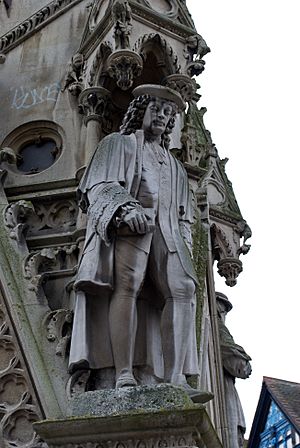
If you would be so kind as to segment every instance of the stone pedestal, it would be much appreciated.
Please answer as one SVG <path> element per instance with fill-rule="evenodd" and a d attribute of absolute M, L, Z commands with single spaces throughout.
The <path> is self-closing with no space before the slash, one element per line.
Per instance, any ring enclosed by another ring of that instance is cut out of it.
<path fill-rule="evenodd" d="M 215 448 L 222 447 L 203 405 L 199 404 L 195 405 L 181 388 L 168 385 L 146 386 L 135 388 L 89 392 L 75 397 L 70 401 L 70 417 L 59 420 L 48 420 L 39 422 L 34 425 L 36 432 L 47 444 L 49 448 L 178 448 L 196 447 L 203 448 Z"/>

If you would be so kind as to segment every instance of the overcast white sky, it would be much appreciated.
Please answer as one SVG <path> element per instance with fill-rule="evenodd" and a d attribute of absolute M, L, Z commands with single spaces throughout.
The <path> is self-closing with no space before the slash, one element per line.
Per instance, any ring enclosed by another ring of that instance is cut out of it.
<path fill-rule="evenodd" d="M 299 333 L 300 312 L 298 280 L 300 276 L 299 259 L 300 244 L 299 239 L 300 143 L 299 139 L 300 71 L 299 53 L 300 33 L 299 19 L 300 0 L 186 0 L 198 31 L 204 37 L 212 52 L 206 56 L 206 69 L 198 79 L 202 96 L 198 105 L 207 107 L 205 122 L 218 149 L 221 158 L 229 157 L 226 167 L 227 174 L 232 182 L 243 215 L 252 229 L 251 250 L 243 259 L 244 271 L 239 277 L 237 286 L 230 289 L 220 277 L 217 281 L 217 289 L 228 295 L 234 307 L 227 319 L 227 325 L 236 341 L 252 356 L 253 373 L 248 380 L 238 380 L 237 385 L 244 409 L 249 432 L 259 397 L 263 375 L 300 382 Z"/>

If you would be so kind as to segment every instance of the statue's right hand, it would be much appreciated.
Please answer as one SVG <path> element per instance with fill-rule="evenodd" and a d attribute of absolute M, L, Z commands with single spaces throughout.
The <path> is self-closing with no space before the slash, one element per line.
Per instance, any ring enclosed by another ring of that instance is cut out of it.
<path fill-rule="evenodd" d="M 123 219 L 123 223 L 127 224 L 132 232 L 140 234 L 144 234 L 149 232 L 151 231 L 151 227 L 150 225 L 147 217 L 143 210 L 134 209 L 127 213 Z"/>

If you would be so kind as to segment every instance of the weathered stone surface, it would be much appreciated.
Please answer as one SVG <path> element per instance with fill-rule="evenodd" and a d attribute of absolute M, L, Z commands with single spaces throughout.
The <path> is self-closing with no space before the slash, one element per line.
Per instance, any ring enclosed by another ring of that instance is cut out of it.
<path fill-rule="evenodd" d="M 169 448 L 186 447 L 221 448 L 222 446 L 218 437 L 203 406 L 199 405 L 194 405 L 186 409 L 164 410 L 153 412 L 142 411 L 134 414 L 99 417 L 91 416 L 72 418 L 61 420 L 49 420 L 36 423 L 34 427 L 39 436 L 48 444 L 49 448 L 121 448 Z"/>
<path fill-rule="evenodd" d="M 158 385 L 151 385 L 135 387 L 127 387 L 116 389 L 102 390 L 92 391 L 76 395 L 71 399 L 68 414 L 74 416 L 94 415 L 103 416 L 121 415 L 131 413 L 138 413 L 142 411 L 154 412 L 159 410 L 186 409 L 191 407 L 194 404 L 187 394 L 181 387 L 177 387 L 169 384 L 162 384 Z"/>

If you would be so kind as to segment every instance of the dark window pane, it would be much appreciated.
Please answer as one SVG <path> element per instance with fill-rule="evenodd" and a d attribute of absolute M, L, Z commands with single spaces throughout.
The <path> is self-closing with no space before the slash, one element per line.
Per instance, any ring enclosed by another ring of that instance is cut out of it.
<path fill-rule="evenodd" d="M 18 169 L 23 172 L 28 174 L 32 174 L 37 173 L 47 168 L 53 164 L 56 158 L 57 152 L 56 148 L 56 144 L 53 140 L 47 139 L 37 142 L 33 142 L 24 146 L 21 150 L 19 154 L 21 157 L 20 163 L 18 165 Z"/>

